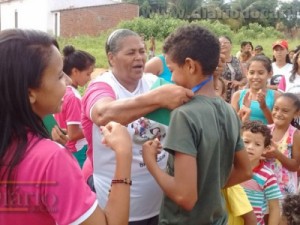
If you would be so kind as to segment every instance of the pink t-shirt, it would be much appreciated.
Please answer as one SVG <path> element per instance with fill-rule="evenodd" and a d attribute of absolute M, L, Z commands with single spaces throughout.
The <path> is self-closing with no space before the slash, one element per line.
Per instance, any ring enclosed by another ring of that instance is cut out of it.
<path fill-rule="evenodd" d="M 29 144 L 24 158 L 16 168 L 16 175 L 14 183 L 14 192 L 10 193 L 11 200 L 5 198 L 7 191 L 5 183 L 0 185 L 0 224 L 11 225 L 17 225 L 28 224 L 33 225 L 78 224 L 87 219 L 94 211 L 98 204 L 95 195 L 90 189 L 84 180 L 76 159 L 62 146 L 48 139 L 39 139 L 35 136 L 28 134 Z"/>
<path fill-rule="evenodd" d="M 66 92 L 63 98 L 63 100 L 62 109 L 60 113 L 54 115 L 55 118 L 58 124 L 61 128 L 67 129 L 68 124 L 69 125 L 79 125 L 81 128 L 81 98 L 80 94 L 76 89 L 71 86 L 67 86 Z M 84 139 L 73 141 L 68 141 L 66 144 L 67 149 L 68 149 L 72 152 L 76 152 L 83 148 L 86 143 L 85 137 Z"/>
<path fill-rule="evenodd" d="M 83 132 L 86 138 L 88 145 L 87 154 L 87 158 L 83 166 L 82 170 L 84 178 L 86 179 L 91 175 L 93 174 L 93 153 L 92 132 L 93 122 L 92 122 L 90 113 L 91 113 L 92 108 L 96 102 L 100 99 L 104 97 L 110 97 L 116 100 L 116 96 L 112 88 L 109 84 L 102 82 L 91 82 L 85 93 L 85 94 L 82 99 L 82 124 Z"/>

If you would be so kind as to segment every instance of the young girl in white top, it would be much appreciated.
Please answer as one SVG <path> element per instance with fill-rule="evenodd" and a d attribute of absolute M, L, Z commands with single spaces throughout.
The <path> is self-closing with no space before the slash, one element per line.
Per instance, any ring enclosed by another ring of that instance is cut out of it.
<path fill-rule="evenodd" d="M 290 75 L 292 69 L 292 65 L 288 54 L 288 42 L 285 40 L 279 40 L 274 43 L 273 44 L 273 64 L 272 62 L 273 75 L 271 79 L 270 80 L 270 88 L 273 89 L 277 90 L 280 80 L 283 76 L 287 76 Z"/>
<path fill-rule="evenodd" d="M 270 128 L 273 136 L 272 140 L 272 144 L 270 148 L 264 155 L 267 161 L 267 165 L 272 169 L 277 177 L 278 182 L 283 195 L 291 194 L 296 193 L 297 189 L 297 171 L 299 167 L 300 163 L 300 131 L 291 125 L 292 120 L 299 115 L 300 109 L 300 101 L 297 96 L 291 93 L 283 93 L 275 102 L 274 107 L 272 113 L 274 124 L 270 125 Z"/>
<path fill-rule="evenodd" d="M 300 93 L 300 59 L 299 54 L 300 56 L 300 51 L 299 51 L 295 54 L 294 58 L 293 67 L 291 73 L 284 76 L 282 78 L 278 86 L 278 89 L 284 92 L 299 93 Z"/>

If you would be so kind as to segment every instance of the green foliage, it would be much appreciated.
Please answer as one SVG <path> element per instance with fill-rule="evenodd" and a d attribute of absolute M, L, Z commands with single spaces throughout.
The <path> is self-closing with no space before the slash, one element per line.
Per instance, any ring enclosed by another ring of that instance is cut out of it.
<path fill-rule="evenodd" d="M 245 36 L 247 40 L 261 39 L 271 38 L 276 39 L 283 38 L 283 35 L 273 27 L 263 27 L 257 23 L 252 23 L 239 29 L 236 35 L 235 34 L 235 39 L 236 41 L 240 41 L 245 40 Z"/>
<path fill-rule="evenodd" d="M 197 20 L 199 21 L 194 21 L 191 23 L 196 24 L 197 24 L 201 26 L 205 27 L 209 30 L 216 34 L 218 36 L 225 35 L 231 37 L 233 37 L 234 33 L 230 28 L 229 26 L 221 23 L 217 20 L 216 21 L 206 20 Z"/>
<path fill-rule="evenodd" d="M 108 63 L 106 57 L 105 48 L 104 48 L 106 40 L 108 36 L 108 33 L 104 33 L 99 36 L 95 37 L 87 36 L 82 36 L 71 38 L 63 38 L 59 37 L 58 40 L 61 51 L 62 51 L 65 46 L 68 45 L 72 45 L 77 49 L 83 50 L 88 52 L 94 56 L 95 56 L 96 60 L 96 67 L 106 68 L 108 67 Z"/>
<path fill-rule="evenodd" d="M 182 25 L 186 24 L 189 22 L 182 20 L 173 18 L 169 16 L 165 15 L 152 14 L 150 18 L 135 18 L 134 20 L 121 22 L 118 26 L 118 28 L 125 28 L 130 29 L 140 34 L 144 34 L 146 40 L 153 36 L 157 39 L 162 40 L 164 39 L 172 32 L 178 27 Z"/>
<path fill-rule="evenodd" d="M 248 26 L 244 26 L 240 29 L 236 31 L 231 30 L 229 25 L 220 22 L 216 20 L 215 21 L 209 20 L 196 20 L 191 22 L 205 27 L 213 32 L 218 36 L 225 35 L 230 37 L 233 42 L 233 46 L 232 53 L 235 54 L 240 48 L 240 42 L 246 40 L 251 41 L 255 47 L 258 44 L 263 46 L 265 54 L 270 57 L 272 56 L 272 44 L 276 39 L 283 38 L 283 34 L 279 32 L 272 27 L 264 27 L 256 23 L 250 24 Z M 123 22 L 119 24 L 118 28 L 127 28 L 135 31 L 140 34 L 144 34 L 147 40 L 151 36 L 156 37 L 156 54 L 160 54 L 162 51 L 163 40 L 178 27 L 185 24 L 189 21 L 177 19 L 164 15 L 152 15 L 151 18 L 137 18 L 131 21 Z M 77 49 L 84 50 L 90 53 L 96 57 L 96 67 L 108 68 L 108 64 L 105 51 L 105 43 L 109 33 L 116 28 L 111 28 L 113 29 L 96 37 L 83 36 L 72 38 L 58 38 L 61 50 L 62 50 L 65 45 L 72 45 Z M 289 47 L 292 49 L 299 44 L 300 40 L 289 40 Z"/>

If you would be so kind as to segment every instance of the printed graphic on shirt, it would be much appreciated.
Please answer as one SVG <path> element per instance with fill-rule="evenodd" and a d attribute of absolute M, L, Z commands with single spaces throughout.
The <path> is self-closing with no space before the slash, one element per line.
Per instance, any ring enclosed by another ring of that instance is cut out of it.
<path fill-rule="evenodd" d="M 162 125 L 146 118 L 143 117 L 135 121 L 130 125 L 133 130 L 134 128 L 133 138 L 133 142 L 137 144 L 142 144 L 147 141 L 150 140 L 157 138 L 161 141 L 163 140 L 166 135 L 166 131 L 165 126 Z"/>
<path fill-rule="evenodd" d="M 273 75 L 270 81 L 270 84 L 273 85 L 278 85 L 283 75 L 281 75 L 277 74 L 279 75 Z"/>

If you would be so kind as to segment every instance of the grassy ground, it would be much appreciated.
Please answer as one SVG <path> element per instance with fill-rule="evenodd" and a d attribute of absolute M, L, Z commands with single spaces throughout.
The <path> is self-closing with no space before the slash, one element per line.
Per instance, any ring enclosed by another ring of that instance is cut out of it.
<path fill-rule="evenodd" d="M 85 36 L 73 38 L 64 38 L 66 39 L 60 38 L 58 40 L 60 45 L 61 51 L 64 46 L 69 44 L 73 45 L 76 49 L 84 50 L 90 53 L 96 57 L 96 67 L 101 68 L 108 68 L 108 63 L 106 57 L 105 50 L 104 45 L 105 47 L 105 42 L 107 38 L 107 34 L 102 34 L 101 36 L 95 37 L 91 37 Z M 259 44 L 263 46 L 265 54 L 270 57 L 272 56 L 272 44 L 276 39 L 265 39 L 263 40 L 251 40 L 254 47 Z M 289 49 L 294 49 L 298 45 L 300 45 L 300 38 L 298 39 L 288 40 L 289 44 Z M 162 51 L 162 46 L 163 42 L 156 39 L 156 54 L 160 54 Z M 234 56 L 240 48 L 240 43 L 233 43 L 233 47 L 232 52 Z M 146 43 L 149 45 L 149 42 Z"/>

